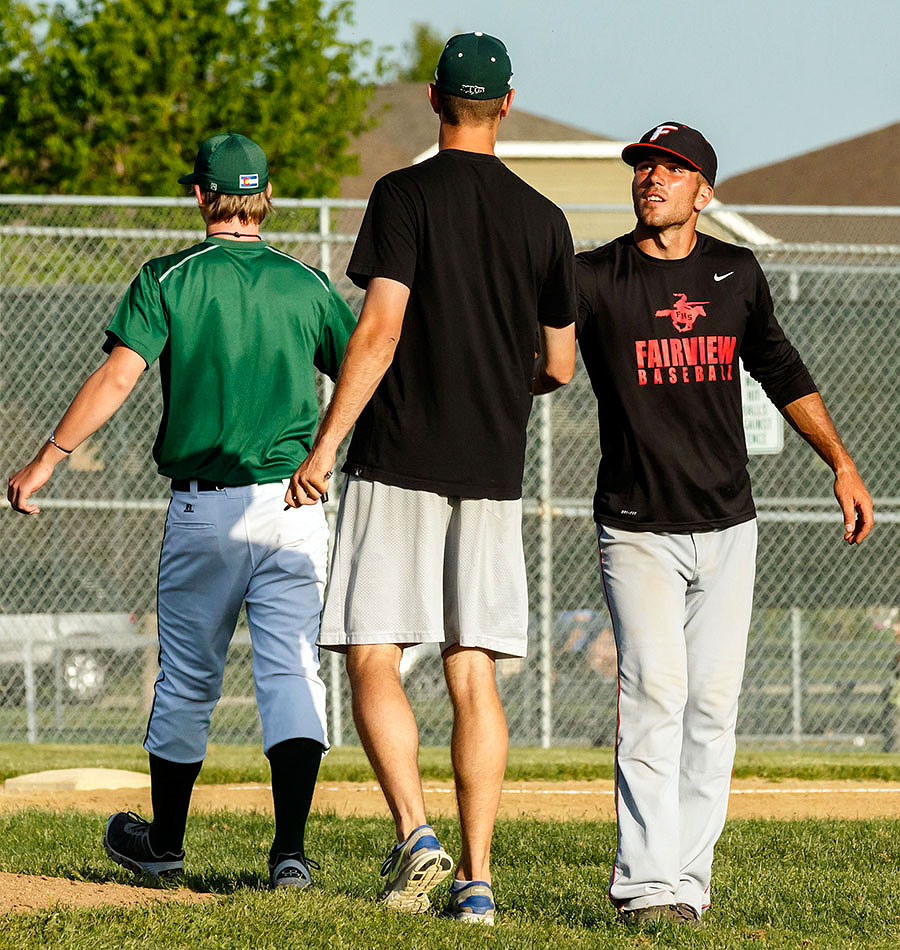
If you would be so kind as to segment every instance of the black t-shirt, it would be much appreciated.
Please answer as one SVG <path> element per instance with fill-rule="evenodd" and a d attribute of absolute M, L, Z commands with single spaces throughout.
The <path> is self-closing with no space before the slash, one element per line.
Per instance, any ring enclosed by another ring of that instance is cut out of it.
<path fill-rule="evenodd" d="M 630 234 L 575 258 L 579 299 L 578 340 L 598 403 L 601 454 L 593 512 L 597 523 L 633 530 L 680 532 L 726 528 L 754 518 L 743 426 L 738 356 L 778 408 L 815 391 L 815 383 L 776 320 L 767 282 L 752 252 L 699 233 L 693 252 L 682 260 L 660 260 L 640 252 Z"/>
<path fill-rule="evenodd" d="M 506 168 L 495 156 L 449 149 L 420 164 L 393 172 L 377 181 L 346 273 L 361 288 L 373 277 L 391 278 L 410 287 L 410 295 L 394 360 L 357 423 L 343 470 L 392 485 L 459 497 L 510 499 L 521 497 L 526 432 L 538 323 L 554 327 L 569 326 L 576 318 L 573 246 L 567 222 L 558 208 Z"/>

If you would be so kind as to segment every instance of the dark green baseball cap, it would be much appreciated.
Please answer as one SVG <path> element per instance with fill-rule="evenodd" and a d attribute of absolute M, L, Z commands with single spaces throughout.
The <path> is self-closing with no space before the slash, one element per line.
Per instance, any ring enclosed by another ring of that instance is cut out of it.
<path fill-rule="evenodd" d="M 250 139 L 238 133 L 228 132 L 212 136 L 201 143 L 195 161 L 193 172 L 178 179 L 181 184 L 196 184 L 204 191 L 236 195 L 249 195 L 265 191 L 268 183 L 268 170 L 266 156 L 262 149 Z"/>
<path fill-rule="evenodd" d="M 435 71 L 435 86 L 439 91 L 466 99 L 481 100 L 495 99 L 506 95 L 510 88 L 512 68 L 507 50 L 502 41 L 497 38 L 481 32 L 454 35 L 447 43 L 441 55 Z"/>

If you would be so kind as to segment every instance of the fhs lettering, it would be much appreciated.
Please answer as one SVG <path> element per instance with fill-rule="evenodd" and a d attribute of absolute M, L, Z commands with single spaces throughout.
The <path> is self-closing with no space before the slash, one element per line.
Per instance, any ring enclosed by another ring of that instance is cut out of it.
<path fill-rule="evenodd" d="M 655 317 L 670 317 L 675 328 L 681 333 L 691 331 L 698 316 L 707 316 L 704 307 L 710 301 L 700 301 L 688 302 L 686 293 L 673 293 L 676 300 L 672 308 L 656 310 Z"/>
<path fill-rule="evenodd" d="M 733 379 L 733 363 L 737 339 L 733 336 L 714 336 L 710 335 L 687 338 L 636 340 L 635 345 L 638 385 L 728 381 Z"/>

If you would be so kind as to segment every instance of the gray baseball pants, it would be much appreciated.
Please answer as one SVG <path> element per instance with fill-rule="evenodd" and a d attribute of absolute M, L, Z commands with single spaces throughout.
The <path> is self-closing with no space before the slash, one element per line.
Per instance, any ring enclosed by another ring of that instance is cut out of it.
<path fill-rule="evenodd" d="M 757 536 L 755 519 L 723 530 L 682 534 L 638 532 L 598 526 L 601 571 L 617 644 L 619 685 L 616 760 L 617 851 L 610 882 L 610 898 L 623 910 L 685 901 L 701 913 L 709 904 L 713 848 L 724 826 L 735 747 L 735 729 L 751 611 Z"/>

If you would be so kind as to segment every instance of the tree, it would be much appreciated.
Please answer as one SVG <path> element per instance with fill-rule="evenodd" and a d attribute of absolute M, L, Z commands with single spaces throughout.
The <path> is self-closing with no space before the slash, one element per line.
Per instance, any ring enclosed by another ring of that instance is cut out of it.
<path fill-rule="evenodd" d="M 399 65 L 397 69 L 397 78 L 402 81 L 419 82 L 430 82 L 434 80 L 435 69 L 447 39 L 434 28 L 425 23 L 418 22 L 413 24 L 413 35 L 411 40 L 405 43 L 403 47 L 406 58 L 406 65 Z"/>
<path fill-rule="evenodd" d="M 352 139 L 369 125 L 363 115 L 372 86 L 354 74 L 357 58 L 368 53 L 369 43 L 348 43 L 337 38 L 341 26 L 352 19 L 351 0 L 244 0 L 239 4 L 225 0 L 76 0 L 75 4 L 31 7 L 15 0 L 2 0 L 0 14 L 0 191 L 115 194 L 179 194 L 176 178 L 191 167 L 200 140 L 224 130 L 243 132 L 264 147 L 280 195 L 315 196 L 334 193 L 341 176 L 356 171 L 356 157 L 347 152 Z"/>

